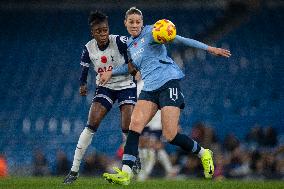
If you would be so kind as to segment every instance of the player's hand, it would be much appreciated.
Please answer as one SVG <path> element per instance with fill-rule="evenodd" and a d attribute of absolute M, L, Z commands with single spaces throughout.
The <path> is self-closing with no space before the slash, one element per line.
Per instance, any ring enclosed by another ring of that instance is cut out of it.
<path fill-rule="evenodd" d="M 107 82 L 111 79 L 112 73 L 112 71 L 108 71 L 106 72 L 102 72 L 100 75 L 100 77 L 99 84 L 103 86 L 107 84 Z"/>
<path fill-rule="evenodd" d="M 87 85 L 85 84 L 83 85 L 81 85 L 79 91 L 80 95 L 82 96 L 86 96 L 87 94 Z"/>
<path fill-rule="evenodd" d="M 213 47 L 209 46 L 208 48 L 208 52 L 210 52 L 212 54 L 216 56 L 221 56 L 229 58 L 231 56 L 231 52 L 228 50 L 220 48 Z"/>

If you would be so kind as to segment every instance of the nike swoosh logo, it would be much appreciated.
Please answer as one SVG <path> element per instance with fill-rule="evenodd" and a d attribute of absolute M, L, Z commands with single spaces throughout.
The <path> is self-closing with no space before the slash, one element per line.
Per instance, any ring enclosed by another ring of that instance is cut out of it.
<path fill-rule="evenodd" d="M 212 174 L 212 172 L 213 174 L 212 169 L 210 164 L 210 169 L 209 174 Z"/>

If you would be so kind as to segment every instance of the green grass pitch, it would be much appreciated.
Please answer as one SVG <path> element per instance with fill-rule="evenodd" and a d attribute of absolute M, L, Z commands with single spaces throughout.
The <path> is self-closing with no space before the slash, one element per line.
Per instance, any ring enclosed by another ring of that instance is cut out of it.
<path fill-rule="evenodd" d="M 208 180 L 171 180 L 159 179 L 151 180 L 143 182 L 133 182 L 127 186 L 122 186 L 111 184 L 104 180 L 100 178 L 80 177 L 74 184 L 70 185 L 66 185 L 62 184 L 63 178 L 57 177 L 21 177 L 23 178 L 15 177 L 9 177 L 11 178 L 1 179 L 0 177 L 0 189 L 59 189 L 98 189 L 126 188 L 133 189 L 271 189 L 277 189 L 284 188 L 284 181 L 253 181 L 231 180 L 216 181 Z"/>

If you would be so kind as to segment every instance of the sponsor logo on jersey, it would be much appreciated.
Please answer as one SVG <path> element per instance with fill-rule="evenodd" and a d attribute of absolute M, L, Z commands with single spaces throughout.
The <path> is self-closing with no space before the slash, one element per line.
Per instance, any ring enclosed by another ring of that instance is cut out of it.
<path fill-rule="evenodd" d="M 139 58 L 141 56 L 141 52 L 142 54 L 144 52 L 144 48 L 140 48 L 140 49 L 133 53 L 133 54 L 132 58 L 135 59 Z"/>

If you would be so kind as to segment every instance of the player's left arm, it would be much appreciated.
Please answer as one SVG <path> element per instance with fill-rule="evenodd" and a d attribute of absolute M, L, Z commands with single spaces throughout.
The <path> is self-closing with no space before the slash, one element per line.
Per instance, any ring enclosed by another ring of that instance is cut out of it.
<path fill-rule="evenodd" d="M 198 41 L 193 39 L 187 38 L 177 35 L 175 39 L 174 38 L 173 43 L 180 44 L 184 44 L 184 45 L 196 48 L 205 50 L 212 54 L 216 56 L 220 56 L 227 57 L 227 58 L 231 56 L 231 52 L 229 50 L 220 48 L 213 47 Z"/>

